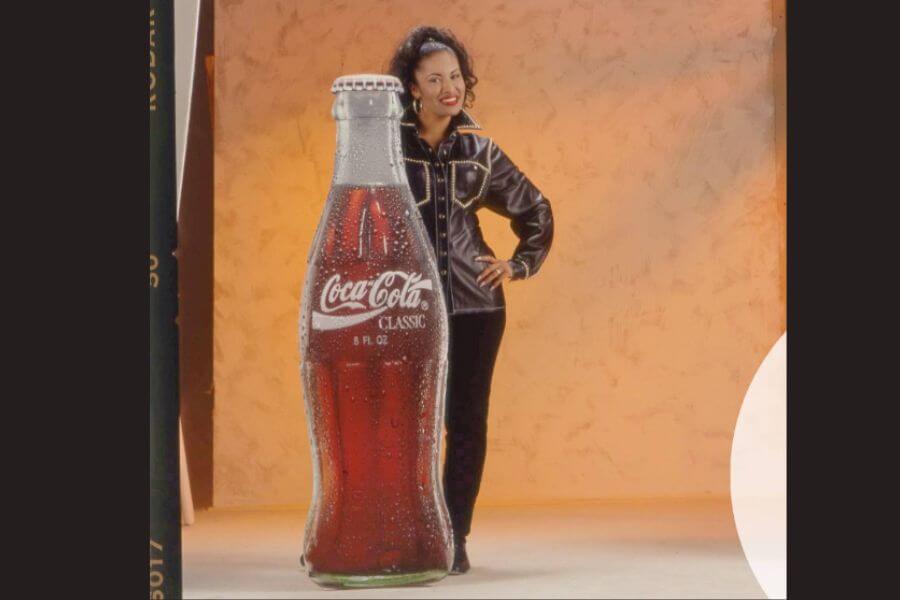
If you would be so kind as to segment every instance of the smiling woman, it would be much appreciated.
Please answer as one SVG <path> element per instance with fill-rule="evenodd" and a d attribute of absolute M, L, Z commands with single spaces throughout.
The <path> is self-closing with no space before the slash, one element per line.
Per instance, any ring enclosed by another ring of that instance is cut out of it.
<path fill-rule="evenodd" d="M 452 51 L 434 51 L 422 58 L 414 72 L 414 80 L 410 85 L 414 110 L 421 120 L 423 137 L 431 148 L 437 148 L 444 132 L 441 123 L 458 114 L 461 109 L 463 99 L 466 94 L 466 85 L 458 59 Z M 423 47 L 430 46 L 439 50 L 448 47 L 430 40 Z"/>
<path fill-rule="evenodd" d="M 475 97 L 472 89 L 478 83 L 468 52 L 449 30 L 423 26 L 412 29 L 396 52 L 388 70 L 403 82 L 402 145 L 409 183 L 434 249 L 450 318 L 449 369 L 445 419 L 447 448 L 443 477 L 444 493 L 452 521 L 456 548 L 452 574 L 469 571 L 466 545 L 485 461 L 488 407 L 493 370 L 506 320 L 502 282 L 526 278 L 536 274 L 548 253 L 553 239 L 553 216 L 549 202 L 490 138 L 459 130 L 482 128 L 463 108 L 471 108 Z M 511 260 L 499 260 L 483 238 L 476 212 L 484 207 L 509 219 L 519 241 Z"/>

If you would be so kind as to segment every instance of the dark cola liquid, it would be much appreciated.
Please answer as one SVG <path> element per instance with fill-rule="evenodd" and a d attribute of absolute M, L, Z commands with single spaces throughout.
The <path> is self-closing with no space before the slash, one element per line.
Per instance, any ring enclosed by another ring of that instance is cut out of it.
<path fill-rule="evenodd" d="M 436 467 L 446 373 L 446 315 L 441 291 L 421 228 L 414 229 L 415 207 L 395 188 L 335 186 L 310 256 L 301 317 L 302 376 L 314 456 L 315 494 L 307 525 L 304 556 L 311 575 L 384 576 L 447 571 L 451 561 L 452 543 Z"/>

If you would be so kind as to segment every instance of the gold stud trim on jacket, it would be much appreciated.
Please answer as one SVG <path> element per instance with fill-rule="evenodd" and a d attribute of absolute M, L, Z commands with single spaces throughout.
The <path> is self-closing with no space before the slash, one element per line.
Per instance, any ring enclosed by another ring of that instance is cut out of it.
<path fill-rule="evenodd" d="M 481 198 L 483 194 L 491 175 L 491 169 L 474 160 L 451 160 L 451 191 L 455 202 L 465 209 Z M 455 184 L 456 180 L 456 166 L 459 164 L 472 164 L 484 170 L 486 174 L 482 181 L 480 188 L 476 196 L 466 203 L 461 202 L 457 197 Z"/>
<path fill-rule="evenodd" d="M 514 260 L 522 265 L 525 270 L 525 275 L 522 279 L 527 279 L 530 275 L 530 271 L 528 266 L 526 262 L 524 260 L 520 259 L 512 259 Z"/>
<path fill-rule="evenodd" d="M 457 125 L 458 128 L 477 129 L 483 129 L 481 125 L 474 119 L 470 113 L 463 109 L 461 113 L 467 120 L 468 118 L 469 123 L 464 123 Z"/>
<path fill-rule="evenodd" d="M 425 198 L 421 201 L 416 203 L 417 206 L 422 206 L 428 203 L 431 199 L 431 186 L 429 166 L 428 161 L 404 157 L 405 160 L 414 163 L 422 165 L 425 173 L 425 185 L 426 191 Z"/>
<path fill-rule="evenodd" d="M 463 109 L 460 114 L 462 115 L 460 122 L 456 124 L 455 128 L 460 129 L 473 129 L 480 130 L 484 128 L 472 117 L 470 113 Z M 417 127 L 417 123 L 413 121 L 404 121 L 400 120 L 400 126 Z M 404 114 L 408 115 L 413 112 L 410 109 L 412 105 L 408 105 L 404 110 Z"/>

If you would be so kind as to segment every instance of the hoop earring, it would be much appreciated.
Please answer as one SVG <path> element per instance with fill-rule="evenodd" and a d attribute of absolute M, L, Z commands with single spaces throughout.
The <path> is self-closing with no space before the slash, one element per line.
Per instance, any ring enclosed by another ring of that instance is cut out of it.
<path fill-rule="evenodd" d="M 417 115 L 421 110 L 421 99 L 417 98 L 415 100 L 414 98 L 412 105 L 413 110 Z"/>

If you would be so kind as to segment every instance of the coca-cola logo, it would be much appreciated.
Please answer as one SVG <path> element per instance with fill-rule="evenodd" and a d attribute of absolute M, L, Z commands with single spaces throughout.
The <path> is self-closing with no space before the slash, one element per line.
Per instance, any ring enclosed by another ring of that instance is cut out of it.
<path fill-rule="evenodd" d="M 422 298 L 422 290 L 432 290 L 432 280 L 423 278 L 422 273 L 409 273 L 402 271 L 385 271 L 373 279 L 342 281 L 340 274 L 333 275 L 326 282 L 321 291 L 319 299 L 319 310 L 312 313 L 312 329 L 330 330 L 343 328 L 366 321 L 379 315 L 390 308 L 399 307 L 407 309 L 427 308 L 427 301 Z M 336 315 L 331 313 L 343 310 L 350 310 L 349 314 Z"/>

